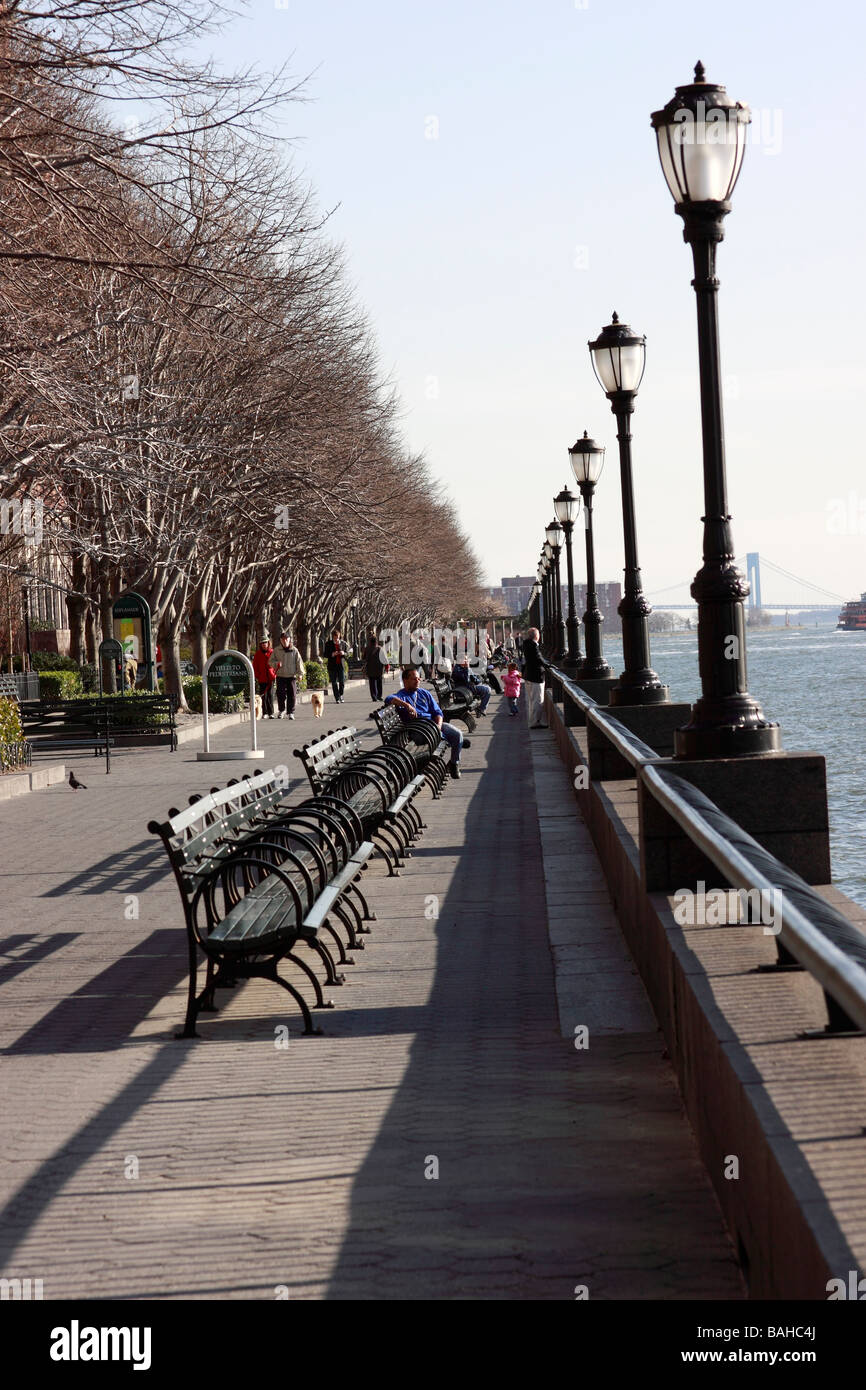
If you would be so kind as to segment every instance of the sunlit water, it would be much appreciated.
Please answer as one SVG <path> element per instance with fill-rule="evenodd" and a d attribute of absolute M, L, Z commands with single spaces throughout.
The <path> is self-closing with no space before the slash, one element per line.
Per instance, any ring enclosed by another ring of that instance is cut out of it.
<path fill-rule="evenodd" d="M 748 632 L 748 663 L 749 691 L 760 701 L 767 717 L 780 721 L 784 750 L 822 753 L 826 758 L 834 883 L 851 897 L 866 907 L 866 633 L 838 633 L 824 621 L 821 626 Z M 652 635 L 653 666 L 670 687 L 672 699 L 693 701 L 700 693 L 696 633 Z M 605 655 L 617 674 L 623 669 L 620 639 L 605 635 Z"/>

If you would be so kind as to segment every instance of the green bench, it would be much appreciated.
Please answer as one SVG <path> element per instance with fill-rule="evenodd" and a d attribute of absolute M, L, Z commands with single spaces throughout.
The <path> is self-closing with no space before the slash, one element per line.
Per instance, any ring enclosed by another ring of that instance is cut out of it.
<path fill-rule="evenodd" d="M 362 748 L 356 729 L 347 727 L 333 731 L 293 752 L 304 765 L 313 794 L 330 796 L 345 802 L 361 820 L 366 838 L 371 840 L 386 863 L 390 876 L 396 876 L 404 864 L 403 857 L 411 852 L 412 842 L 419 837 L 425 826 L 413 802 L 426 783 L 425 775 L 417 771 L 413 759 L 405 749 L 394 747 Z"/>
<path fill-rule="evenodd" d="M 234 985 L 238 978 L 266 978 L 288 990 L 300 1008 L 306 1036 L 316 1032 L 308 1004 L 293 984 L 278 973 L 278 964 L 287 959 L 300 968 L 312 986 L 317 1007 L 332 1007 L 308 961 L 294 953 L 299 945 L 307 946 L 324 965 L 327 985 L 344 983 L 324 938 L 326 933 L 338 944 L 340 963 L 352 964 L 333 924 L 334 917 L 345 927 L 350 946 L 359 946 L 357 931 L 374 918 L 357 883 L 375 847 L 364 838 L 362 823 L 349 807 L 330 797 L 313 798 L 291 807 L 286 805 L 286 777 L 272 770 L 197 798 L 183 812 L 171 807 L 166 822 L 151 821 L 147 829 L 162 840 L 182 899 L 188 942 L 189 985 L 183 1038 L 195 1037 L 198 1013 L 215 1012 L 214 991 Z M 198 990 L 198 971 L 202 955 L 207 965 L 204 987 Z"/>
<path fill-rule="evenodd" d="M 417 719 L 408 723 L 404 722 L 395 704 L 387 704 L 372 713 L 383 744 L 387 747 L 400 748 L 407 752 L 412 759 L 417 773 L 423 774 L 431 789 L 434 798 L 439 798 L 448 779 L 447 753 L 448 747 L 434 723 L 427 719 Z"/>
<path fill-rule="evenodd" d="M 106 759 L 106 772 L 110 772 L 111 749 L 126 746 L 140 746 L 150 744 L 168 744 L 173 752 L 177 750 L 176 699 L 175 695 L 145 695 L 141 696 L 108 696 L 66 700 L 56 700 L 45 697 L 36 702 L 24 702 L 21 707 L 25 729 L 35 751 L 92 748 L 96 757 L 102 752 Z"/>
<path fill-rule="evenodd" d="M 451 724 L 458 719 L 466 725 L 467 731 L 471 734 L 477 726 L 477 720 L 474 712 L 475 708 L 480 702 L 480 698 L 469 689 L 461 687 L 455 687 L 447 680 L 435 677 L 431 682 L 437 701 L 443 712 L 444 719 Z"/>

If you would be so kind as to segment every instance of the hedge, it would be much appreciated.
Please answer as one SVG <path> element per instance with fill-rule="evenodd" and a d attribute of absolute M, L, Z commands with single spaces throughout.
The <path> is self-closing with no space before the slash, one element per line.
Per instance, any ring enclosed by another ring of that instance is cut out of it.
<path fill-rule="evenodd" d="M 40 672 L 40 698 L 44 700 L 67 700 L 83 694 L 80 669 L 75 670 L 47 671 Z"/>
<path fill-rule="evenodd" d="M 220 713 L 236 712 L 241 710 L 245 707 L 244 694 L 228 696 L 213 695 L 209 693 L 209 712 L 213 714 Z M 202 693 L 202 676 L 197 676 L 183 678 L 182 684 L 187 703 L 191 711 L 199 713 L 203 712 Z"/>

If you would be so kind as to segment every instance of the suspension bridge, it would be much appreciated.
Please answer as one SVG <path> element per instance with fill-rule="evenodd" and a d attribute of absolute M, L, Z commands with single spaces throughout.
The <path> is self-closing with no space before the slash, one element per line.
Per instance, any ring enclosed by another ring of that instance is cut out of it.
<path fill-rule="evenodd" d="M 846 600 L 845 596 L 837 594 L 812 581 L 796 575 L 758 552 L 750 552 L 744 557 L 737 557 L 737 565 L 746 572 L 750 587 L 748 610 L 787 611 L 837 613 Z M 697 607 L 689 592 L 691 580 L 684 580 L 660 589 L 646 592 L 655 607 L 671 610 L 691 610 Z M 778 597 L 776 590 L 781 581 L 798 587 L 799 595 L 790 596 L 789 588 L 784 598 Z M 772 597 L 764 597 L 762 591 L 762 571 L 768 571 Z"/>

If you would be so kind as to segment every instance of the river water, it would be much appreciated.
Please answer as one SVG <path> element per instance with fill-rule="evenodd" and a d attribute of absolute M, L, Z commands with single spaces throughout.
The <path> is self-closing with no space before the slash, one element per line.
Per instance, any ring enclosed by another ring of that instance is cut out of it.
<path fill-rule="evenodd" d="M 748 683 L 750 693 L 761 702 L 766 717 L 780 721 L 784 750 L 822 753 L 826 760 L 834 884 L 866 907 L 866 633 L 839 633 L 825 622 L 820 626 L 747 631 Z M 693 701 L 700 695 L 696 632 L 652 635 L 653 667 L 670 687 L 671 699 Z M 605 657 L 618 675 L 622 668 L 620 638 L 605 634 Z"/>

